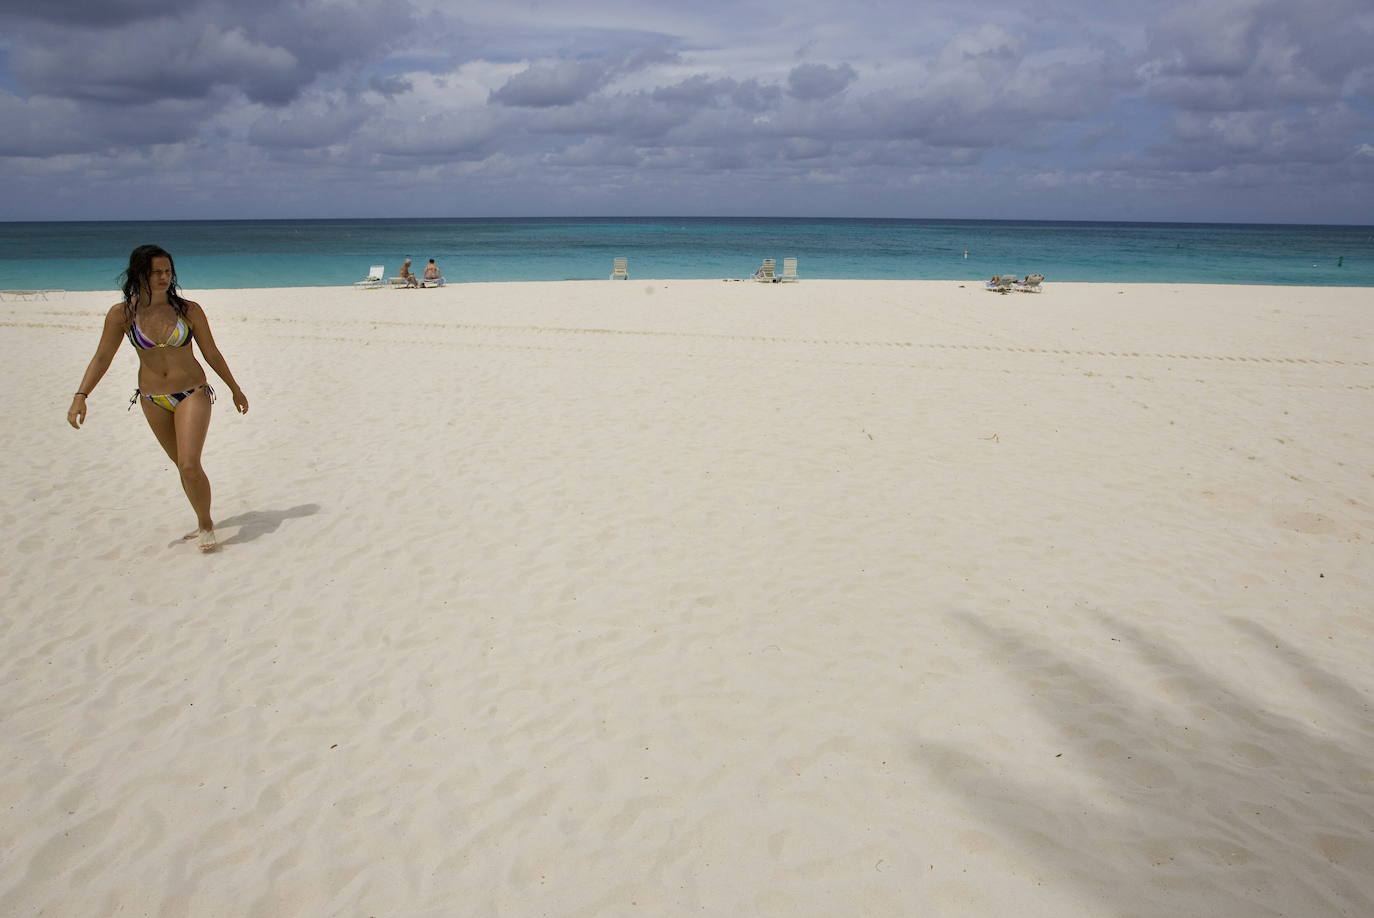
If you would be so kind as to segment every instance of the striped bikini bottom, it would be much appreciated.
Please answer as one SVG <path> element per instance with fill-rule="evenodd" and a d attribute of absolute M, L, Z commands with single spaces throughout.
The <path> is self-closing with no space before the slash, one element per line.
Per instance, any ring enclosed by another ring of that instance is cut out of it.
<path fill-rule="evenodd" d="M 175 412 L 179 404 L 185 399 L 199 390 L 204 390 L 209 396 L 211 403 L 215 402 L 215 394 L 211 386 L 207 384 L 201 384 L 184 391 L 169 394 L 147 395 L 136 389 L 129 400 L 129 411 L 140 397 L 170 412 Z"/>

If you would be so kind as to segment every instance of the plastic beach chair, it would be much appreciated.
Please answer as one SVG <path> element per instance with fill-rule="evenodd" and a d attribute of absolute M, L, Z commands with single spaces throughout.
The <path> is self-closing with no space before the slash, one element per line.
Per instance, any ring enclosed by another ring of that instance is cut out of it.
<path fill-rule="evenodd" d="M 363 280 L 354 283 L 355 289 L 378 289 L 386 286 L 385 277 L 385 270 L 383 265 L 373 265 Z"/>

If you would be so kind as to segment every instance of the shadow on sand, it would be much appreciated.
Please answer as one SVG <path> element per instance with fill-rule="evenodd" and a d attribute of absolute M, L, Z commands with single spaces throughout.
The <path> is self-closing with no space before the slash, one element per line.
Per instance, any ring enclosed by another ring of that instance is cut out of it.
<path fill-rule="evenodd" d="M 302 518 L 316 514 L 321 510 L 321 505 L 312 503 L 299 505 L 289 509 L 277 511 L 250 511 L 216 522 L 216 530 L 240 527 L 234 535 L 219 543 L 224 546 L 246 543 L 276 532 L 285 520 Z"/>
<path fill-rule="evenodd" d="M 1005 857 L 1083 903 L 1085 915 L 1372 915 L 1374 907 L 1374 694 L 1323 667 L 1319 661 L 1263 626 L 1237 617 L 1217 624 L 1231 632 L 1204 652 L 1106 614 L 1083 631 L 1098 649 L 1088 652 L 1061 646 L 1032 630 L 990 624 L 963 613 L 954 620 L 1017 687 L 1018 711 L 1030 720 L 1029 738 L 1014 747 L 990 741 L 971 747 L 922 736 L 914 745 L 913 757 L 935 782 L 956 794 L 978 828 L 1003 840 Z"/>

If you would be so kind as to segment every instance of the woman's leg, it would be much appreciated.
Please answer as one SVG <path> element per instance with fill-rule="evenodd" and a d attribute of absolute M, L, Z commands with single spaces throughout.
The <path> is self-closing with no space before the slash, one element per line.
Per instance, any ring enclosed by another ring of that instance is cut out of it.
<path fill-rule="evenodd" d="M 145 398 L 139 397 L 140 406 L 151 429 L 168 456 L 179 469 L 175 414 L 153 403 Z M 200 533 L 199 527 L 190 531 L 182 537 L 186 540 L 196 539 Z M 185 485 L 183 480 L 183 490 L 185 490 Z"/>
<path fill-rule="evenodd" d="M 146 420 L 162 447 L 174 464 L 178 461 L 177 445 L 174 418 L 174 414 L 154 404 L 147 399 L 140 396 L 138 400 Z"/>
<path fill-rule="evenodd" d="M 205 389 L 199 389 L 181 401 L 172 415 L 175 432 L 175 456 L 183 487 L 197 518 L 197 529 L 202 532 L 213 532 L 214 526 L 211 516 L 211 486 L 201 464 L 201 458 L 211 416 L 211 402 L 209 394 Z"/>

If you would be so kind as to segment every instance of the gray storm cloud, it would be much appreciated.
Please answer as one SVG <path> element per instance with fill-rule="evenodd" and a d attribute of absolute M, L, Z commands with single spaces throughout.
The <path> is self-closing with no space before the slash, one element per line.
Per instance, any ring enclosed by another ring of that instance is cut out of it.
<path fill-rule="evenodd" d="M 240 0 L 194 0 L 168 8 L 143 0 L 12 0 L 0 9 L 6 55 L 0 58 L 0 177 L 19 190 L 8 206 L 41 217 L 45 201 L 25 198 L 26 177 L 61 175 L 78 199 L 99 202 L 108 183 L 142 180 L 118 169 L 172 163 L 207 187 L 223 188 L 225 206 L 275 207 L 274 181 L 305 201 L 325 150 L 332 177 L 353 174 L 381 208 L 419 187 L 448 189 L 444 198 L 544 209 L 586 201 L 585 188 L 615 188 L 637 169 L 657 176 L 655 211 L 680 206 L 725 213 L 767 186 L 787 187 L 786 207 L 834 209 L 857 197 L 897 209 L 987 207 L 1010 200 L 1102 209 L 1118 201 L 1168 218 L 1230 203 L 1237 167 L 1253 186 L 1302 184 L 1311 205 L 1348 221 L 1359 191 L 1373 192 L 1374 16 L 1358 0 L 1221 0 L 1214 4 L 1108 5 L 1072 0 L 1050 5 L 875 2 L 873 17 L 855 17 L 848 5 L 821 3 L 800 18 L 778 0 L 750 0 L 728 18 L 747 17 L 750 29 L 725 28 L 723 6 L 687 11 L 645 3 L 614 7 L 574 0 L 535 18 L 484 6 L 480 22 L 443 0 Z M 322 195 L 321 210 L 342 206 Z"/>
<path fill-rule="evenodd" d="M 789 94 L 798 99 L 809 100 L 827 99 L 841 92 L 855 80 L 857 75 L 853 67 L 846 63 L 836 67 L 813 63 L 798 65 L 788 74 L 787 83 Z"/>

